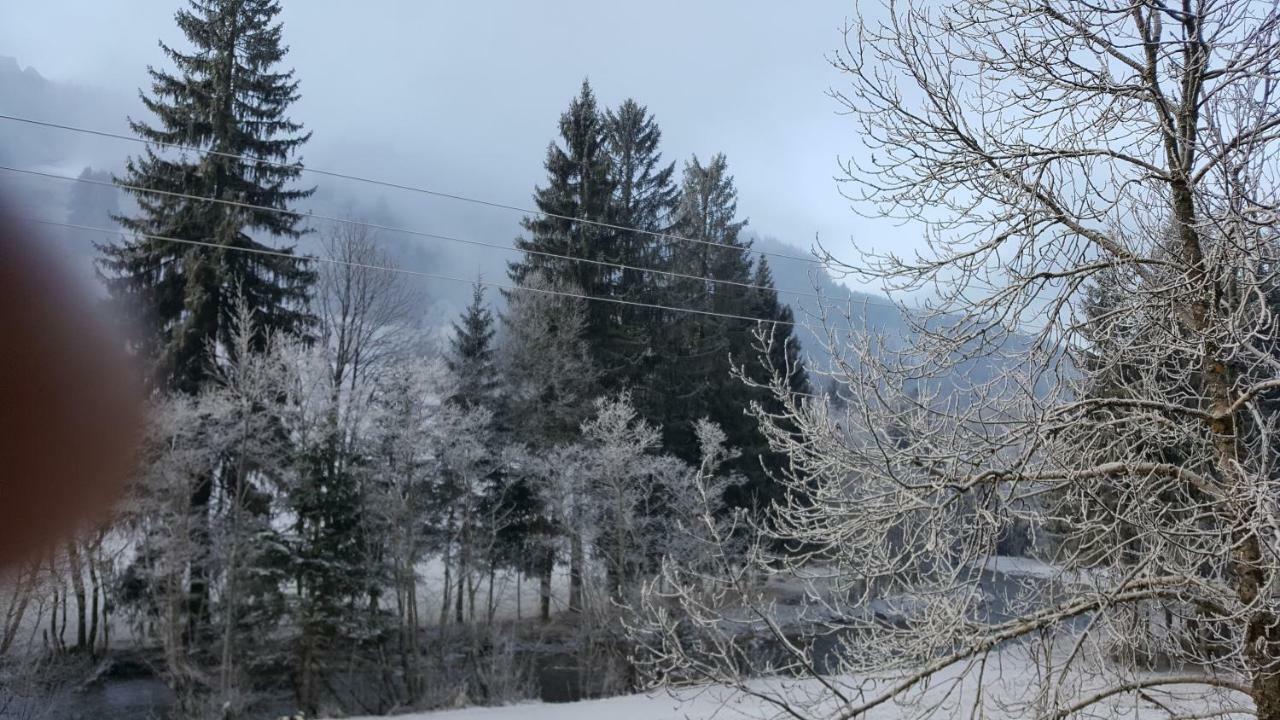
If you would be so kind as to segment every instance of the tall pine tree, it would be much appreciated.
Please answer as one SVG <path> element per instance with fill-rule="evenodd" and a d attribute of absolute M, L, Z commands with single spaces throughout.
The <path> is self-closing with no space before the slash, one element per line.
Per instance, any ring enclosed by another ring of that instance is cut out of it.
<path fill-rule="evenodd" d="M 616 256 L 619 263 L 629 267 L 616 269 L 612 275 L 614 297 L 653 304 L 662 304 L 668 285 L 666 276 L 637 268 L 665 269 L 671 258 L 666 238 L 652 234 L 670 231 L 679 192 L 673 180 L 674 162 L 663 164 L 659 148 L 661 132 L 654 118 L 643 105 L 629 98 L 607 116 L 607 144 L 614 180 L 614 191 L 610 210 L 612 223 L 627 230 L 616 230 Z M 655 331 L 662 321 L 662 311 L 640 306 L 620 306 L 615 310 L 619 321 L 603 338 L 596 338 L 602 366 L 615 369 L 604 379 L 608 390 L 628 389 L 642 413 L 649 415 L 658 399 L 655 386 L 648 382 L 658 362 Z"/>
<path fill-rule="evenodd" d="M 737 219 L 737 192 L 724 154 L 717 154 L 705 165 L 695 157 L 686 164 L 675 225 L 679 234 L 696 242 L 678 241 L 671 246 L 671 269 L 707 280 L 676 279 L 661 304 L 705 310 L 717 316 L 674 313 L 665 323 L 657 381 L 667 399 L 657 417 L 666 428 L 668 449 L 688 462 L 697 462 L 696 422 L 709 417 L 726 432 L 727 444 L 742 451 L 733 466 L 747 481 L 726 493 L 726 500 L 734 505 L 761 508 L 778 495 L 769 474 L 783 461 L 771 453 L 754 417 L 749 412 L 752 401 L 776 411 L 776 401 L 764 390 L 747 388 L 733 370 L 742 366 L 756 382 L 766 382 L 773 371 L 788 373 L 790 389 L 808 393 L 808 384 L 792 322 L 792 309 L 779 301 L 769 266 L 763 259 L 753 267 L 749 241 L 741 235 L 747 221 Z M 722 316 L 727 315 L 775 321 L 773 344 L 762 359 L 756 336 L 757 321 Z"/>
<path fill-rule="evenodd" d="M 250 349 L 261 350 L 270 332 L 303 332 L 312 321 L 304 306 L 315 275 L 302 260 L 289 257 L 293 249 L 268 246 L 253 234 L 293 240 L 302 234 L 299 216 L 278 213 L 313 191 L 291 188 L 301 169 L 269 163 L 289 160 L 309 136 L 287 116 L 287 109 L 300 95 L 292 72 L 275 69 L 285 55 L 277 0 L 190 0 L 189 7 L 176 13 L 176 22 L 192 49 L 187 52 L 160 43 L 175 70 L 149 68 L 152 92 L 141 97 L 156 122 L 131 121 L 132 129 L 142 140 L 204 148 L 205 154 L 180 153 L 149 147 L 142 156 L 130 159 L 120 183 L 135 198 L 139 213 L 117 219 L 135 237 L 120 245 L 103 246 L 100 269 L 113 300 L 139 316 L 145 333 L 137 339 L 137 350 L 152 363 L 151 381 L 156 389 L 193 394 L 216 382 L 215 355 L 234 362 L 237 311 L 253 317 L 257 330 Z M 208 508 L 213 495 L 214 477 L 207 475 L 195 484 L 190 501 L 194 516 L 190 538 L 196 550 L 189 570 L 188 635 L 194 641 L 208 624 L 210 588 Z M 241 473 L 221 471 L 227 497 L 241 498 Z M 257 210 L 190 198 L 182 195 L 237 202 L 269 209 Z M 205 244 L 190 246 L 149 237 L 156 234 Z M 235 251 L 269 248 L 285 255 L 268 255 Z"/>
<path fill-rule="evenodd" d="M 131 127 L 142 140 L 198 147 L 210 151 L 203 155 L 177 154 L 149 147 L 142 156 L 130 159 L 120 182 L 136 200 L 139 213 L 117 219 L 135 238 L 121 245 L 104 246 L 101 268 L 111 294 L 129 310 L 139 313 L 150 331 L 140 340 L 142 353 L 154 362 L 153 380 L 155 387 L 193 393 L 205 385 L 210 377 L 208 362 L 214 349 L 228 350 L 235 296 L 242 294 L 264 334 L 271 331 L 302 332 L 310 322 L 303 305 L 315 275 L 300 258 L 239 252 L 235 248 L 293 250 L 266 245 L 252 234 L 295 240 L 302 233 L 299 216 L 156 193 L 191 195 L 283 210 L 314 191 L 289 187 L 301 172 L 298 167 L 270 164 L 289 160 L 310 135 L 285 114 L 300 94 L 292 72 L 275 69 L 284 56 L 277 0 L 190 0 L 190 7 L 177 12 L 175 21 L 192 47 L 190 53 L 160 44 L 176 70 L 149 69 L 152 93 L 142 95 L 143 104 L 156 116 L 155 124 L 131 120 Z M 209 243 L 216 247 L 182 245 L 143 236 L 158 235 Z M 245 160 L 231 155 L 256 157 L 264 161 Z"/>
<path fill-rule="evenodd" d="M 495 331 L 494 317 L 484 302 L 484 287 L 477 283 L 473 288 L 472 301 L 453 325 L 454 334 L 450 341 L 450 350 L 446 358 L 447 367 L 454 375 L 458 385 L 453 400 L 466 408 L 486 406 L 491 408 L 496 399 L 498 384 L 496 375 L 494 339 Z"/>
<path fill-rule="evenodd" d="M 696 242 L 680 241 L 672 246 L 671 269 L 693 277 L 672 280 L 664 304 L 721 314 L 746 315 L 750 274 L 749 244 L 740 237 L 746 221 L 737 219 L 736 191 L 724 155 L 717 154 L 705 166 L 695 157 L 685 164 L 676 224 L 678 234 Z M 740 355 L 749 343 L 750 322 L 708 315 L 673 312 L 661 326 L 665 329 L 662 346 L 663 366 L 659 373 L 659 385 L 668 397 L 661 419 L 668 434 L 667 445 L 683 460 L 695 462 L 698 450 L 694 427 L 698 420 L 708 416 L 726 431 L 731 445 L 737 446 L 742 436 L 742 387 L 732 385 L 730 357 Z M 740 284 L 736 285 L 696 278 L 710 278 Z"/>
<path fill-rule="evenodd" d="M 521 261 L 510 264 L 509 274 L 512 280 L 523 286 L 535 272 L 553 285 L 571 287 L 589 296 L 610 297 L 617 295 L 618 278 L 614 268 L 596 263 L 616 263 L 619 259 L 617 232 L 592 222 L 606 222 L 610 219 L 614 188 L 606 114 L 599 108 L 589 82 L 584 80 L 580 92 L 559 120 L 560 143 L 549 144 L 545 166 L 548 175 L 546 185 L 535 190 L 535 204 L 542 215 L 526 218 L 522 225 L 529 236 L 516 239 L 516 246 L 519 250 L 557 254 L 596 262 L 575 262 L 527 253 Z M 619 369 L 616 360 L 600 350 L 608 345 L 603 339 L 614 334 L 623 321 L 617 303 L 588 303 L 583 338 L 587 343 L 594 361 L 608 377 Z"/>

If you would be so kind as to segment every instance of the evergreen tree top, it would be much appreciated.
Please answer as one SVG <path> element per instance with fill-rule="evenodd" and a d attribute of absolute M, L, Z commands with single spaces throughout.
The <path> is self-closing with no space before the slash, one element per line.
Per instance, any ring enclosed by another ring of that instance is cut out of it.
<path fill-rule="evenodd" d="M 686 163 L 682 187 L 682 195 L 679 211 L 682 228 L 685 233 L 697 238 L 709 240 L 724 245 L 735 245 L 747 249 L 752 243 L 740 239 L 740 232 L 748 223 L 747 219 L 737 220 L 737 194 L 733 177 L 728 171 L 727 157 L 722 153 L 716 153 L 705 166 L 695 155 Z"/>
<path fill-rule="evenodd" d="M 613 188 L 612 165 L 607 149 L 606 118 L 599 108 L 588 80 L 584 80 L 580 90 L 558 121 L 559 140 L 549 144 L 544 165 L 547 172 L 547 184 L 535 188 L 534 201 L 540 215 L 525 218 L 521 223 L 529 236 L 516 239 L 517 248 L 614 261 L 609 241 L 612 231 L 594 224 L 578 222 L 577 218 L 600 222 L 608 221 Z M 523 281 L 532 268 L 550 273 L 554 279 L 577 286 L 585 292 L 594 294 L 598 289 L 601 271 L 585 263 L 557 264 L 536 256 L 526 256 L 522 261 L 511 264 L 509 274 L 518 283 Z"/>
<path fill-rule="evenodd" d="M 776 298 L 776 289 L 774 289 L 774 281 L 767 257 L 761 255 L 756 262 L 755 272 L 753 284 L 762 287 L 769 288 Z"/>
<path fill-rule="evenodd" d="M 282 25 L 274 19 L 280 11 L 278 0 L 189 0 L 189 7 L 177 11 L 175 20 L 191 46 L 189 53 L 162 42 L 161 47 L 174 66 L 174 72 L 149 66 L 150 93 L 139 93 L 143 104 L 155 117 L 154 123 L 130 118 L 131 129 L 144 140 L 205 148 L 224 155 L 174 159 L 148 148 L 142 157 L 127 161 L 127 183 L 153 189 L 219 197 L 281 210 L 311 195 L 315 189 L 288 187 L 301 173 L 301 166 L 276 164 L 288 161 L 311 136 L 285 114 L 289 106 L 300 97 L 293 70 L 274 70 L 288 50 L 282 43 Z M 246 227 L 263 230 L 277 236 L 298 237 L 302 218 L 269 211 L 239 210 Z M 171 200 L 150 194 L 133 192 L 146 215 Z M 130 230 L 164 234 L 174 227 L 141 227 L 125 223 Z M 230 155 L 260 158 L 268 162 L 247 161 Z"/>
<path fill-rule="evenodd" d="M 663 166 L 659 149 L 662 133 L 653 116 L 648 110 L 633 99 L 627 99 L 616 109 L 607 113 L 607 138 L 613 161 L 616 195 L 614 222 L 623 226 L 653 232 L 659 232 L 669 229 L 669 218 L 677 203 L 678 191 L 672 180 L 675 167 L 674 161 Z"/>
<path fill-rule="evenodd" d="M 314 323 L 305 306 L 315 274 L 304 259 L 288 257 L 293 248 L 264 244 L 265 237 L 295 239 L 305 232 L 301 215 L 282 213 L 315 189 L 292 187 L 301 172 L 300 165 L 283 165 L 311 135 L 287 116 L 287 108 L 300 96 L 293 72 L 276 69 L 285 54 L 277 0 L 193 0 L 176 14 L 176 21 L 190 48 L 160 44 L 173 69 L 148 68 L 151 92 L 139 92 L 153 120 L 129 120 L 133 131 L 143 140 L 192 146 L 214 152 L 195 156 L 149 146 L 141 155 L 128 159 L 122 182 L 136 201 L 137 213 L 115 217 L 124 229 L 137 235 L 122 244 L 103 247 L 99 269 L 113 298 L 152 328 L 135 342 L 138 351 L 155 362 L 153 380 L 162 387 L 196 393 L 211 379 L 210 366 L 228 353 L 233 303 L 238 296 L 248 304 L 264 331 L 303 334 Z M 219 247 L 182 246 L 145 237 L 162 235 L 233 248 L 285 252 L 286 256 L 228 252 Z M 190 199 L 184 195 L 222 199 L 262 207 L 256 210 Z"/>
<path fill-rule="evenodd" d="M 450 342 L 450 350 L 446 357 L 446 365 L 455 377 L 458 387 L 453 399 L 466 407 L 481 406 L 493 400 L 497 391 L 498 380 L 495 368 L 494 348 L 495 324 L 493 315 L 484 302 L 484 288 L 478 283 L 473 286 L 473 298 L 459 319 L 452 324 L 454 332 Z"/>
<path fill-rule="evenodd" d="M 491 359 L 493 353 L 492 342 L 495 332 L 494 318 L 484 301 L 484 287 L 478 283 L 473 286 L 473 297 L 471 302 L 465 309 L 459 320 L 452 323 L 454 334 L 450 341 L 451 352 L 447 362 L 451 370 L 457 371 L 459 367 L 469 361 L 482 360 L 487 361 Z"/>

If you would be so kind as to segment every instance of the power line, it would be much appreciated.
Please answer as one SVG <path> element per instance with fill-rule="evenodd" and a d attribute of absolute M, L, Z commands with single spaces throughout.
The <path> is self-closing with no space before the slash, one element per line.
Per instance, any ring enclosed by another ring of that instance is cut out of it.
<path fill-rule="evenodd" d="M 469 279 L 390 266 L 376 265 L 301 254 L 296 254 L 272 249 L 229 246 L 211 242 L 185 239 L 146 233 L 133 233 L 138 236 L 154 240 L 215 249 L 302 260 L 370 270 L 389 272 L 417 277 L 479 285 L 504 290 L 535 293 L 573 298 L 587 301 L 600 302 L 716 317 L 777 325 L 796 326 L 796 322 L 761 318 L 689 308 L 667 306 L 645 302 L 595 296 L 580 293 Z M 118 234 L 119 230 L 23 217 L 14 217 L 18 221 L 71 229 L 109 234 Z"/>
<path fill-rule="evenodd" d="M 134 192 L 208 202 L 243 209 L 274 213 L 302 218 L 309 218 L 361 227 L 513 252 L 518 252 L 567 261 L 640 272 L 647 272 L 678 278 L 729 285 L 749 289 L 771 291 L 804 297 L 823 298 L 819 293 L 795 290 L 774 288 L 731 280 L 720 279 L 660 269 L 565 255 L 534 249 L 521 249 L 493 243 L 338 217 L 255 204 L 232 200 L 158 189 L 81 177 L 77 177 L 0 165 L 0 170 L 52 179 L 123 189 Z"/>
<path fill-rule="evenodd" d="M 231 153 L 176 143 L 143 139 L 128 135 L 0 113 L 0 119 L 49 128 L 81 133 L 147 145 L 152 145 L 292 169 L 317 175 L 364 183 L 499 209 L 587 224 L 609 229 L 639 233 L 655 237 L 737 250 L 747 253 L 821 265 L 822 261 L 815 258 L 754 249 L 669 233 L 630 227 L 598 220 L 576 217 L 445 192 L 346 173 L 310 167 L 297 163 L 287 163 L 259 157 Z"/>

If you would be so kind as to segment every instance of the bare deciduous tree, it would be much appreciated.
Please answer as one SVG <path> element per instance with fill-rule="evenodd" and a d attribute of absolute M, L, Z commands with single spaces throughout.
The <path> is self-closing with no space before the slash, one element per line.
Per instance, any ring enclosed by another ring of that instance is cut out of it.
<path fill-rule="evenodd" d="M 324 265 L 320 273 L 315 303 L 325 341 L 330 345 L 335 390 L 347 385 L 354 387 L 381 364 L 405 351 L 414 336 L 404 330 L 420 297 L 396 274 L 382 269 L 393 266 L 376 235 L 363 225 L 341 224 L 323 239 L 326 258 L 333 261 Z"/>
<path fill-rule="evenodd" d="M 842 334 L 829 322 L 837 402 L 794 397 L 775 379 L 786 417 L 761 416 L 773 445 L 789 454 L 788 498 L 762 530 L 779 542 L 755 547 L 743 563 L 726 556 L 716 574 L 675 567 L 650 591 L 648 622 L 639 626 L 648 669 L 660 679 L 722 682 L 759 697 L 787 716 L 853 718 L 895 702 L 910 716 L 980 716 L 996 707 L 1009 716 L 1055 718 L 1145 710 L 1158 717 L 1245 713 L 1280 719 L 1280 571 L 1275 394 L 1280 387 L 1277 335 L 1276 153 L 1280 130 L 1280 15 L 1273 3 L 1232 0 L 1058 2 L 1054 0 L 983 0 L 951 3 L 889 2 L 881 19 L 852 22 L 835 63 L 851 83 L 834 95 L 857 121 L 869 152 L 847 165 L 847 194 L 864 209 L 922 226 L 928 247 L 913 258 L 864 248 L 857 263 L 829 265 L 897 291 L 931 293 L 927 309 L 907 312 L 913 330 L 906 339 Z M 1015 525 L 1031 528 L 1042 562 L 994 557 L 1000 537 Z M 782 613 L 771 585 L 753 582 L 751 568 L 805 588 L 798 606 Z M 747 632 L 767 637 L 774 652 L 754 655 L 733 642 Z M 805 675 L 805 683 L 760 683 L 749 677 L 764 670 Z"/>

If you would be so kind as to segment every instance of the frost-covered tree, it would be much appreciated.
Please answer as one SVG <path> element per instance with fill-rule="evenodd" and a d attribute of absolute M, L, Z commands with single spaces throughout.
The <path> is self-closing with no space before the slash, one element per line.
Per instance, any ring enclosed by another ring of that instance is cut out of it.
<path fill-rule="evenodd" d="M 200 675 L 189 654 L 188 612 L 186 576 L 188 567 L 195 563 L 208 564 L 209 546 L 192 543 L 191 527 L 202 520 L 191 506 L 191 490 L 202 476 L 213 472 L 218 459 L 216 447 L 212 448 L 205 442 L 214 411 L 208 398 L 179 396 L 155 400 L 149 410 L 147 430 L 141 460 L 141 470 L 122 509 L 120 523 L 137 537 L 135 557 L 123 571 L 119 581 L 122 608 L 138 636 L 154 638 L 164 650 L 166 679 L 179 690 L 194 684 Z"/>
<path fill-rule="evenodd" d="M 370 597 L 375 604 L 385 576 L 369 545 L 379 539 L 371 537 L 366 505 L 365 414 L 371 383 L 368 378 L 335 385 L 339 377 L 332 345 L 291 343 L 281 351 L 288 373 L 277 389 L 280 396 L 280 431 L 287 436 L 290 450 L 279 485 L 282 523 L 287 518 L 287 568 L 293 587 L 289 613 L 300 635 L 295 645 L 299 703 L 309 712 L 317 711 L 320 675 L 329 654 L 342 647 L 352 638 L 377 629 L 377 623 L 369 609 Z"/>
<path fill-rule="evenodd" d="M 598 372 L 589 355 L 584 335 L 587 324 L 586 301 L 572 296 L 580 293 L 570 286 L 556 284 L 541 275 L 527 277 L 521 291 L 513 293 L 502 319 L 504 331 L 501 365 L 506 382 L 503 401 L 503 424 L 516 442 L 526 446 L 535 457 L 574 440 L 597 391 Z M 522 554 L 528 571 L 539 576 L 541 585 L 541 614 L 544 620 L 549 618 L 555 554 L 551 536 L 558 531 L 554 515 L 548 512 L 544 498 L 526 476 L 508 489 L 506 502 L 512 504 L 507 513 L 513 520 L 511 541 L 529 550 Z"/>
<path fill-rule="evenodd" d="M 656 548 L 661 547 L 669 529 L 665 522 L 671 511 L 672 489 L 667 485 L 686 480 L 679 471 L 684 466 L 673 458 L 659 455 L 661 447 L 661 431 L 641 420 L 627 393 L 612 397 L 598 399 L 595 404 L 596 415 L 582 424 L 580 444 L 584 447 L 583 459 L 587 473 L 587 494 L 593 506 L 588 522 L 596 526 L 592 542 L 605 567 L 608 593 L 613 600 L 623 602 Z"/>
<path fill-rule="evenodd" d="M 415 338 L 412 321 L 415 304 L 421 300 L 420 296 L 404 282 L 404 276 L 378 269 L 394 265 L 378 235 L 363 225 L 341 224 L 323 236 L 324 257 L 333 262 L 323 264 L 318 273 L 312 304 L 319 344 L 326 348 L 333 377 L 331 388 L 336 392 L 366 384 L 389 364 L 402 359 L 408 353 Z"/>
<path fill-rule="evenodd" d="M 389 605 L 398 620 L 393 648 L 399 656 L 404 689 L 397 701 L 405 705 L 419 701 L 428 689 L 426 648 L 419 640 L 421 632 L 430 622 L 422 616 L 420 565 L 438 546 L 436 529 L 444 524 L 440 509 L 440 477 L 436 445 L 430 439 L 451 431 L 440 424 L 440 414 L 453 390 L 447 370 L 441 363 L 407 362 L 394 365 L 380 377 L 371 412 L 369 472 L 371 477 L 367 500 L 372 519 L 370 532 L 381 540 L 384 564 L 389 568 Z"/>
<path fill-rule="evenodd" d="M 1276 540 L 1276 317 L 1269 304 L 1278 250 L 1274 215 L 1278 98 L 1272 76 L 1280 58 L 1280 14 L 1269 3 L 1032 3 L 992 0 L 950 4 L 889 3 L 882 19 L 858 18 L 836 63 L 851 83 L 835 93 L 856 119 L 869 150 L 849 164 L 846 193 L 872 210 L 919 224 L 929 243 L 916 255 L 865 247 L 859 261 L 841 268 L 894 289 L 931 293 L 926 310 L 908 312 L 912 334 L 892 339 L 859 332 L 837 349 L 834 379 L 845 404 L 799 398 L 781 377 L 770 383 L 787 412 L 764 421 L 773 446 L 788 455 L 787 493 L 767 529 L 795 555 L 754 548 L 748 565 L 802 587 L 799 606 L 782 613 L 751 575 L 726 562 L 717 574 L 676 567 L 653 590 L 650 623 L 643 627 L 649 671 L 668 680 L 719 681 L 756 696 L 781 717 L 854 718 L 889 709 L 905 718 L 1001 715 L 1022 717 L 1280 715 L 1280 549 Z M 992 556 L 1011 521 L 1055 532 L 1042 540 L 1040 562 L 1011 563 Z M 736 651 L 730 618 L 749 626 L 777 651 L 758 655 Z M 989 378 L 949 385 L 945 376 L 976 358 L 995 370 Z M 1105 312 L 1092 312 L 1091 286 L 1109 273 L 1116 282 Z M 753 669 L 804 675 L 806 682 L 765 684 L 748 680 Z"/>
<path fill-rule="evenodd" d="M 296 447 L 281 429 L 280 393 L 290 377 L 285 337 L 276 335 L 260 340 L 261 330 L 247 301 L 237 301 L 229 360 L 217 366 L 216 388 L 206 393 L 220 411 L 217 425 L 209 430 L 208 446 L 218 449 L 221 457 L 217 467 L 214 500 L 219 511 L 212 516 L 213 562 L 216 596 L 214 620 L 218 676 L 215 698 L 234 704 L 258 667 L 270 632 L 285 615 L 284 588 L 290 555 L 273 520 L 283 471 Z"/>
<path fill-rule="evenodd" d="M 283 588 L 289 555 L 273 523 L 273 489 L 288 461 L 290 444 L 280 431 L 278 400 L 287 375 L 276 340 L 268 341 L 264 351 L 253 350 L 257 330 L 247 305 L 240 303 L 231 340 L 236 349 L 234 359 L 219 366 L 216 385 L 195 397 L 180 393 L 155 399 L 143 467 L 121 523 L 136 537 L 133 558 L 122 579 L 121 599 L 127 604 L 139 635 L 157 640 L 165 652 L 165 673 L 181 702 L 193 711 L 211 702 L 237 704 L 273 629 L 284 614 Z M 197 567 L 205 571 L 213 604 L 197 606 L 190 603 L 188 580 Z M 193 501 L 192 489 L 210 481 L 216 514 Z"/>
<path fill-rule="evenodd" d="M 376 637 L 387 628 L 381 608 L 384 591 L 393 582 L 387 560 L 388 526 L 374 502 L 378 480 L 373 471 L 371 416 L 380 381 L 398 366 L 413 361 L 409 349 L 415 336 L 410 325 L 414 293 L 394 274 L 372 269 L 390 265 L 375 236 L 362 226 L 343 225 L 325 236 L 323 244 L 330 262 L 322 265 L 313 304 L 318 321 L 315 343 L 289 342 L 283 349 L 289 373 L 279 390 L 283 399 L 282 428 L 292 442 L 287 482 L 280 484 L 289 522 L 290 571 L 295 587 L 291 611 L 300 635 L 295 645 L 299 702 L 305 710 L 316 713 L 325 684 L 323 674 L 336 656 L 348 652 L 351 639 Z"/>
<path fill-rule="evenodd" d="M 484 503 L 490 497 L 487 491 L 500 460 L 500 453 L 493 436 L 492 410 L 481 407 L 464 408 L 451 403 L 440 412 L 441 431 L 432 440 L 441 478 L 439 501 L 442 505 L 443 558 L 445 566 L 445 611 L 441 619 L 451 616 L 459 624 L 475 617 L 475 597 L 479 587 L 484 558 L 478 548 L 491 529 L 483 526 L 483 520 L 488 517 Z M 451 574 L 455 585 L 448 587 Z M 454 607 L 447 608 L 451 596 Z"/>

